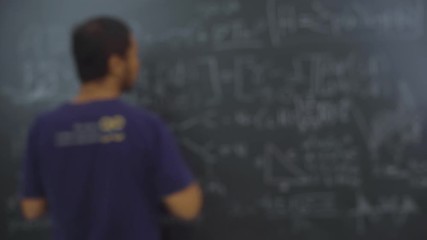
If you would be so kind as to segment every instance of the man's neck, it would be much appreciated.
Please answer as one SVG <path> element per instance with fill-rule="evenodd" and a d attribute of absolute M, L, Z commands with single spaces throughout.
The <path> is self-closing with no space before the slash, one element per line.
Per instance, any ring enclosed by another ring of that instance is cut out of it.
<path fill-rule="evenodd" d="M 108 79 L 103 80 L 95 81 L 83 84 L 80 89 L 79 92 L 72 102 L 78 104 L 90 102 L 95 101 L 109 100 L 119 98 L 121 94 L 120 89 L 111 82 L 113 81 L 108 81 Z"/>

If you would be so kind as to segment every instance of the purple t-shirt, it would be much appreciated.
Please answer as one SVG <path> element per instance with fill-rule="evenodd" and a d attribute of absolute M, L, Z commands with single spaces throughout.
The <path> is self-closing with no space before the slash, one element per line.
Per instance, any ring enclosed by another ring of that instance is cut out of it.
<path fill-rule="evenodd" d="M 107 100 L 78 105 L 66 104 L 53 111 L 41 115 L 34 123 L 30 131 L 23 173 L 23 197 L 42 197 L 47 199 L 49 211 L 53 226 L 53 240 L 159 240 L 159 220 L 161 213 L 161 201 L 163 197 L 187 187 L 193 180 L 192 175 L 181 157 L 177 145 L 170 132 L 159 118 L 143 110 L 130 106 L 119 100 Z"/>

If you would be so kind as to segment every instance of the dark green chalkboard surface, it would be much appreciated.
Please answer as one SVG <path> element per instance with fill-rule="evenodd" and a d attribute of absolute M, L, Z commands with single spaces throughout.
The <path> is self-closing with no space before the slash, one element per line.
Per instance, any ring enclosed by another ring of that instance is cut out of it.
<path fill-rule="evenodd" d="M 31 223 L 23 222 L 18 207 L 18 183 L 26 133 L 30 122 L 40 112 L 51 108 L 72 97 L 78 86 L 69 49 L 71 27 L 88 17 L 107 14 L 122 18 L 130 24 L 140 43 L 143 67 L 137 88 L 126 96 L 127 101 L 158 113 L 170 124 L 190 165 L 202 184 L 206 195 L 205 210 L 199 222 L 188 224 L 165 219 L 164 239 L 226 240 L 402 240 L 427 239 L 427 160 L 412 150 L 422 139 L 422 121 L 427 101 L 427 39 L 426 0 L 197 0 L 75 0 L 71 1 L 47 0 L 0 0 L 0 239 L 49 239 L 49 219 Z"/>

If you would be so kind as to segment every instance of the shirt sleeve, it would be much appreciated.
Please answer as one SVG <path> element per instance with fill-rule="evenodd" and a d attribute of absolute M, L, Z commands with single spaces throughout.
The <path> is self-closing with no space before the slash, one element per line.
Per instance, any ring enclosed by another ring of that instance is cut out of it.
<path fill-rule="evenodd" d="M 21 197 L 26 198 L 39 198 L 44 197 L 44 190 L 42 185 L 42 181 L 40 171 L 40 157 L 38 153 L 39 151 L 38 147 L 39 143 L 39 130 L 40 132 L 38 121 L 35 121 L 30 129 L 27 141 L 26 149 L 24 157 L 23 165 L 22 178 L 22 188 Z"/>
<path fill-rule="evenodd" d="M 154 150 L 154 163 L 156 187 L 160 198 L 162 198 L 179 191 L 190 185 L 194 179 L 192 174 L 182 157 L 176 142 L 169 129 L 161 122 L 158 124 L 155 138 L 153 152 Z"/>

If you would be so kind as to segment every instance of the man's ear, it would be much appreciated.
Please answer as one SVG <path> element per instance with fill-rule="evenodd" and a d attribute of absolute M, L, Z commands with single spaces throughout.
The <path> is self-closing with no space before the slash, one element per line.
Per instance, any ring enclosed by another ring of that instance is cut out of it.
<path fill-rule="evenodd" d="M 122 77 L 125 72 L 125 63 L 124 59 L 117 55 L 112 55 L 109 59 L 108 64 L 109 70 L 109 74 L 115 77 Z"/>

